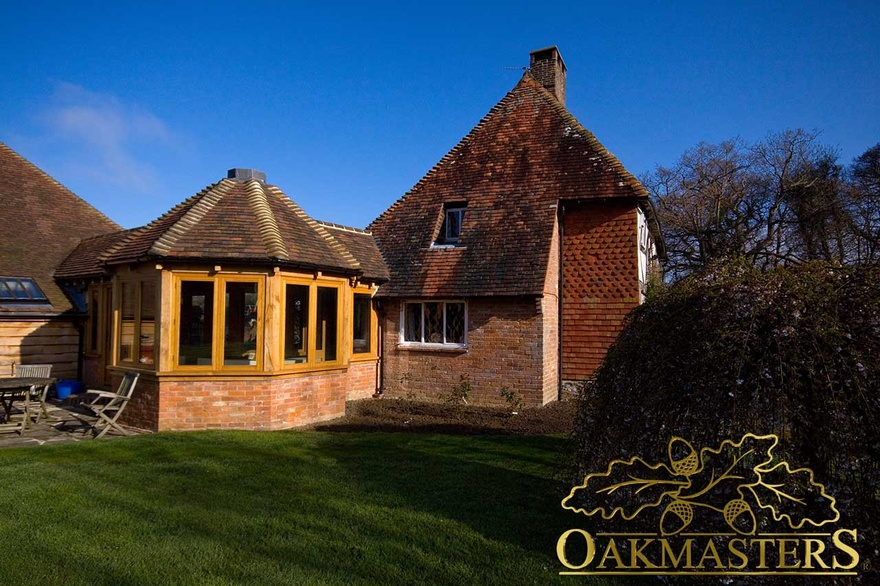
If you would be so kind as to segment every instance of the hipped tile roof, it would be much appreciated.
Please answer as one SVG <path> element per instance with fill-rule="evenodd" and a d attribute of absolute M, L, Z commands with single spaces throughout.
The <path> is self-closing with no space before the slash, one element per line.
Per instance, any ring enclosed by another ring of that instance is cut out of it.
<path fill-rule="evenodd" d="M 6 145 L 0 141 L 0 235 L 2 242 L 0 249 L 0 276 L 33 278 L 47 297 L 52 307 L 30 307 L 11 305 L 0 307 L 0 315 L 15 314 L 60 314 L 74 309 L 70 301 L 52 278 L 54 269 L 83 239 L 120 230 L 118 225 Z"/>
<path fill-rule="evenodd" d="M 391 281 L 380 290 L 380 295 L 416 297 L 541 294 L 543 288 L 559 201 L 599 198 L 631 198 L 648 207 L 648 192 L 596 138 L 549 92 L 527 72 L 516 86 L 422 179 L 369 226 L 391 272 Z M 443 203 L 467 202 L 459 243 L 455 248 L 431 247 L 441 226 Z"/>
<path fill-rule="evenodd" d="M 368 234 L 364 233 L 355 239 L 334 237 L 338 231 L 314 220 L 277 187 L 254 179 L 245 180 L 222 179 L 182 202 L 146 226 L 125 232 L 102 242 L 96 241 L 84 243 L 59 267 L 59 275 L 68 278 L 92 275 L 97 267 L 103 270 L 108 266 L 152 260 L 166 260 L 270 264 L 297 269 L 333 271 L 375 280 L 386 280 L 388 272 L 381 263 L 381 257 Z M 347 244 L 347 240 L 353 240 L 352 249 Z M 366 266 L 360 265 L 362 256 Z"/>

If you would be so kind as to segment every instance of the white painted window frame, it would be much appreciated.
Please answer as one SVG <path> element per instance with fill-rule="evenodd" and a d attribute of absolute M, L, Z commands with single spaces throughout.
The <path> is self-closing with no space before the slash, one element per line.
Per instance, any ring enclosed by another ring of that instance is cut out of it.
<path fill-rule="evenodd" d="M 467 301 L 463 299 L 425 299 L 421 300 L 408 300 L 401 303 L 400 309 L 399 346 L 412 348 L 461 349 L 467 349 L 469 320 L 469 310 Z M 420 337 L 423 341 L 425 337 L 425 303 L 439 303 L 443 305 L 443 323 L 442 327 L 444 340 L 446 335 L 446 304 L 462 304 L 464 308 L 464 329 L 462 342 L 445 342 L 441 343 L 418 341 L 409 341 L 405 339 L 406 329 L 406 309 L 408 305 L 421 305 L 421 328 Z"/>

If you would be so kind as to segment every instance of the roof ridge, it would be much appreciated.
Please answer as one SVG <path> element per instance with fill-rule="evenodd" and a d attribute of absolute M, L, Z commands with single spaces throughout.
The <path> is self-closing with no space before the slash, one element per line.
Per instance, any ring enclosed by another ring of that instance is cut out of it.
<path fill-rule="evenodd" d="M 259 231 L 269 256 L 284 260 L 289 260 L 289 255 L 279 227 L 275 217 L 270 208 L 268 198 L 265 192 L 265 187 L 259 180 L 251 179 L 246 182 L 246 187 L 249 198 L 248 202 L 255 215 Z"/>
<path fill-rule="evenodd" d="M 271 190 L 275 190 L 283 196 L 281 199 L 297 216 L 314 230 L 330 245 L 332 249 L 340 255 L 349 265 L 352 269 L 361 269 L 360 264 L 355 257 L 328 232 L 321 223 L 315 220 L 305 213 L 304 210 L 276 186 L 267 186 Z"/>
<path fill-rule="evenodd" d="M 0 150 L 4 150 L 21 161 L 53 184 L 88 206 L 88 213 L 95 215 L 110 225 L 119 229 L 123 229 L 122 227 L 84 199 L 27 159 L 1 140 L 0 143 Z"/>
<path fill-rule="evenodd" d="M 367 235 L 372 235 L 372 232 L 366 229 L 362 229 L 335 223 L 318 220 L 314 220 L 319 224 L 325 227 L 334 229 L 344 231 Z"/>
<path fill-rule="evenodd" d="M 227 179 L 223 179 L 193 197 L 198 198 L 184 214 L 158 237 L 149 250 L 151 254 L 161 256 L 170 252 L 175 243 L 202 219 L 228 193 L 234 183 Z"/>

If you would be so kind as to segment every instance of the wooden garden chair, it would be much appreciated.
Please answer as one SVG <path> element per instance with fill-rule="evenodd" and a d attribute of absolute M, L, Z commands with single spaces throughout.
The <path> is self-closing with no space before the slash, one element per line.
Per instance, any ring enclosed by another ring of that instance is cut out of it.
<path fill-rule="evenodd" d="M 81 405 L 92 411 L 99 419 L 92 425 L 92 430 L 95 434 L 95 439 L 101 439 L 109 430 L 113 429 L 125 435 L 132 435 L 129 431 L 125 429 L 118 423 L 118 419 L 123 412 L 131 397 L 140 373 L 126 372 L 116 393 L 98 390 L 86 390 L 86 401 Z"/>
<path fill-rule="evenodd" d="M 13 377 L 18 378 L 38 377 L 39 378 L 50 378 L 52 366 L 51 364 L 39 364 L 29 365 L 13 364 Z M 48 419 L 49 417 L 46 408 L 46 400 L 50 384 L 41 385 L 35 385 L 31 388 L 30 401 L 39 402 L 39 407 L 34 416 L 34 424 L 38 423 L 42 417 Z"/>

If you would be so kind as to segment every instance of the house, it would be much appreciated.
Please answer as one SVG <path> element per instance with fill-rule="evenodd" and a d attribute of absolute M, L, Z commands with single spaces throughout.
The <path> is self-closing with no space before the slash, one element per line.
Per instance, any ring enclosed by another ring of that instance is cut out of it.
<path fill-rule="evenodd" d="M 54 305 L 81 318 L 71 301 L 81 298 L 89 319 L 67 342 L 80 344 L 79 373 L 89 387 L 113 388 L 126 370 L 142 374 L 125 416 L 128 424 L 153 430 L 226 428 L 281 429 L 341 416 L 347 400 L 380 394 L 434 400 L 465 397 L 472 404 L 502 404 L 514 397 L 529 407 L 558 400 L 565 382 L 589 379 L 622 327 L 624 316 L 641 301 L 663 245 L 646 189 L 565 109 L 566 67 L 556 47 L 531 52 L 531 66 L 514 88 L 414 187 L 363 230 L 315 221 L 258 170 L 236 169 L 143 227 L 123 231 L 95 212 L 94 226 L 78 219 L 76 232 L 41 267 L 39 275 L 22 271 L 66 220 L 56 217 L 51 226 L 34 224 L 39 239 L 9 254 L 19 263 L 3 273 L 18 278 L 32 275 Z M 15 160 L 56 190 L 66 191 L 15 154 Z M 32 180 L 12 189 L 23 193 L 36 183 Z M 69 353 L 67 369 L 73 369 L 78 354 Z"/>
<path fill-rule="evenodd" d="M 29 162 L 5 144 L 0 142 L 0 230 L 3 239 L 0 248 L 0 376 L 10 376 L 13 364 L 52 364 L 54 377 L 77 378 L 80 334 L 86 315 L 86 301 L 74 290 L 63 289 L 52 277 L 55 269 L 83 238 L 119 231 L 120 227 L 90 205 Z"/>
<path fill-rule="evenodd" d="M 383 336 L 383 393 L 393 397 L 444 398 L 467 392 L 469 403 L 502 404 L 513 391 L 525 405 L 540 406 L 559 398 L 562 382 L 589 379 L 621 329 L 624 316 L 641 302 L 662 241 L 646 190 L 565 107 L 567 70 L 556 46 L 532 52 L 529 69 L 513 89 L 406 194 L 369 225 L 390 271 L 390 281 L 378 290 Z"/>
<path fill-rule="evenodd" d="M 267 183 L 265 173 L 248 169 L 233 169 L 224 177 L 143 227 L 85 240 L 57 267 L 56 279 L 71 286 L 77 284 L 85 292 L 91 312 L 84 342 L 84 380 L 90 386 L 114 386 L 125 370 L 139 371 L 142 376 L 125 414 L 127 423 L 152 430 L 190 430 L 214 428 L 282 429 L 343 415 L 347 399 L 370 397 L 378 387 L 378 321 L 371 301 L 378 287 L 387 281 L 388 273 L 371 236 L 362 230 L 314 221 L 277 187 Z"/>

